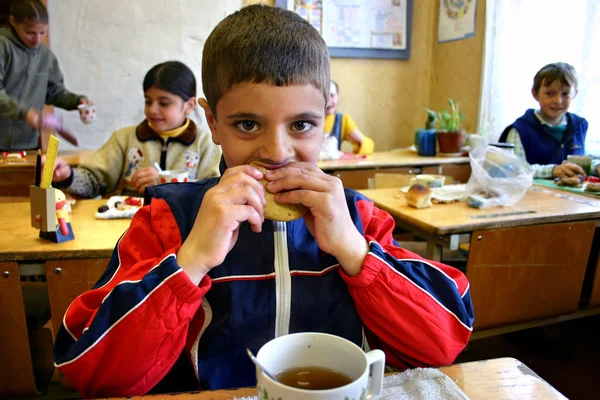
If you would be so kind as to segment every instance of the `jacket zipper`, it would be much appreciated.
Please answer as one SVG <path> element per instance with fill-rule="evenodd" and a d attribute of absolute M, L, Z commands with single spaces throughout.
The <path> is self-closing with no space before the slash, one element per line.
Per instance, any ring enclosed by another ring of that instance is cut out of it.
<path fill-rule="evenodd" d="M 275 337 L 283 336 L 289 334 L 289 329 L 291 302 L 291 278 L 290 274 L 287 241 L 287 236 L 286 223 L 274 221 L 274 250 L 276 294 L 276 309 L 275 332 Z"/>
<path fill-rule="evenodd" d="M 168 144 L 168 139 L 166 140 L 161 139 L 162 143 L 162 147 L 160 161 L 160 165 L 163 170 L 167 170 L 166 163 L 167 154 Z"/>

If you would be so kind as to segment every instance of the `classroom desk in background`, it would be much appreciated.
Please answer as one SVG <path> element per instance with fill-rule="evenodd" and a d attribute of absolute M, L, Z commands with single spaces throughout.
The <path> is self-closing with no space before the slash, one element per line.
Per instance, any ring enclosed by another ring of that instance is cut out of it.
<path fill-rule="evenodd" d="M 28 150 L 24 162 L 7 164 L 5 163 L 0 163 L 0 197 L 18 197 L 25 198 L 29 197 L 29 186 L 35 184 L 36 150 Z M 59 152 L 59 156 L 72 166 L 76 166 L 88 160 L 94 152 L 93 150 L 74 150 Z"/>
<path fill-rule="evenodd" d="M 3 232 L 0 236 L 0 330 L 0 397 L 35 395 L 37 391 L 33 375 L 33 368 L 27 328 L 23 292 L 29 283 L 21 277 L 45 275 L 54 332 L 57 332 L 67 308 L 74 298 L 92 287 L 105 269 L 117 241 L 129 226 L 130 220 L 117 219 L 109 220 L 96 220 L 94 214 L 100 205 L 105 204 L 105 200 L 79 200 L 72 207 L 71 221 L 75 237 L 74 240 L 58 244 L 38 238 L 39 231 L 30 226 L 30 202 L 10 203 L 0 204 L 0 219 L 3 223 Z"/>
<path fill-rule="evenodd" d="M 404 194 L 397 188 L 360 191 L 380 208 L 390 213 L 395 219 L 397 225 L 427 241 L 426 258 L 440 261 L 443 247 L 456 251 L 462 241 L 469 243 L 466 271 L 475 312 L 475 338 L 593 314 L 600 313 L 600 270 L 596 270 L 594 291 L 588 307 L 581 309 L 579 305 L 589 260 L 593 260 L 598 249 L 592 249 L 592 243 L 600 215 L 600 201 L 580 196 L 566 198 L 535 186 L 529 189 L 521 201 L 512 207 L 498 207 L 482 210 L 471 208 L 464 203 L 436 204 L 429 208 L 417 209 L 407 205 Z"/>
<path fill-rule="evenodd" d="M 466 395 L 472 400 L 481 400 L 485 399 L 504 400 L 514 399 L 525 400 L 541 399 L 548 400 L 563 400 L 567 398 L 541 378 L 527 366 L 514 358 L 500 358 L 495 359 L 464 363 L 439 368 L 440 371 L 449 376 Z M 133 400 L 140 400 L 144 399 L 153 400 L 225 400 L 256 396 L 257 392 L 256 388 L 242 388 L 234 390 L 223 390 L 188 393 L 153 395 L 152 397 L 140 396 L 129 398 Z M 123 398 L 113 398 L 110 400 L 119 400 Z"/>
<path fill-rule="evenodd" d="M 382 152 L 376 152 L 362 159 L 334 160 L 319 161 L 318 165 L 322 170 L 340 178 L 345 187 L 360 190 L 369 188 L 368 183 L 369 178 L 373 178 L 376 172 L 406 174 L 439 174 L 449 176 L 458 182 L 466 183 L 471 173 L 469 157 L 429 157 L 419 156 L 415 151 L 408 149 L 401 149 Z"/>

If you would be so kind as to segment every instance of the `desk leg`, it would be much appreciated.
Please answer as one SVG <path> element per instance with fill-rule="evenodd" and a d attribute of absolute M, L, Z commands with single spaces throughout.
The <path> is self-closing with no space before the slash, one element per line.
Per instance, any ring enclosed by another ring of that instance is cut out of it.
<path fill-rule="evenodd" d="M 441 262 L 442 253 L 443 247 L 437 244 L 433 241 L 428 239 L 427 243 L 426 252 L 426 258 L 433 261 Z"/>
<path fill-rule="evenodd" d="M 599 257 L 596 268 L 593 285 L 590 301 L 589 306 L 591 307 L 595 307 L 600 306 L 600 257 Z"/>
<path fill-rule="evenodd" d="M 0 397 L 4 398 L 8 397 L 31 396 L 40 394 L 36 386 L 34 376 L 29 337 L 26 320 L 25 310 L 18 265 L 13 262 L 2 262 L 0 266 L 0 350 L 1 357 L 0 364 Z"/>

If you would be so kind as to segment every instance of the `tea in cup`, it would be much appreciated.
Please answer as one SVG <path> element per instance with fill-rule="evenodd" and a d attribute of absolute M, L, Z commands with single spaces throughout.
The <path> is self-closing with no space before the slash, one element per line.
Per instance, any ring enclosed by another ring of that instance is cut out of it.
<path fill-rule="evenodd" d="M 160 172 L 159 173 L 159 182 L 162 184 L 166 183 L 189 182 L 188 171 L 182 170 L 165 170 Z"/>
<path fill-rule="evenodd" d="M 421 174 L 411 179 L 411 186 L 417 184 L 431 188 L 438 188 L 444 186 L 445 176 L 441 175 L 427 174 Z"/>
<path fill-rule="evenodd" d="M 590 156 L 580 155 L 568 155 L 567 157 L 567 161 L 575 164 L 580 166 L 584 171 L 587 176 L 591 175 L 592 171 L 592 159 Z"/>
<path fill-rule="evenodd" d="M 95 105 L 91 104 L 79 104 L 77 108 L 78 108 L 80 116 L 81 121 L 86 124 L 89 124 L 93 122 L 96 118 L 96 112 Z"/>
<path fill-rule="evenodd" d="M 374 398 L 381 396 L 382 390 L 385 354 L 377 349 L 364 354 L 361 348 L 346 339 L 330 334 L 308 332 L 291 334 L 274 339 L 264 345 L 257 354 L 257 359 L 267 370 L 275 375 L 279 382 L 273 380 L 263 373 L 261 369 L 256 368 L 258 398 L 264 398 L 310 400 L 318 400 Z M 372 366 L 372 379 L 369 385 L 369 373 Z"/>

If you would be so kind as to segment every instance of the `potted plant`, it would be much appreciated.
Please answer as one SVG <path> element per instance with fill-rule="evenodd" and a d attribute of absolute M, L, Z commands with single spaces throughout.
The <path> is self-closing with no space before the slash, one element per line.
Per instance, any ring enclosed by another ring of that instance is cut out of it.
<path fill-rule="evenodd" d="M 449 154 L 459 153 L 465 137 L 462 128 L 462 121 L 466 116 L 459 111 L 459 104 L 455 102 L 450 97 L 449 102 L 452 111 L 449 112 L 444 109 L 438 112 L 428 109 L 427 110 L 430 119 L 434 119 L 436 127 L 440 153 Z"/>

